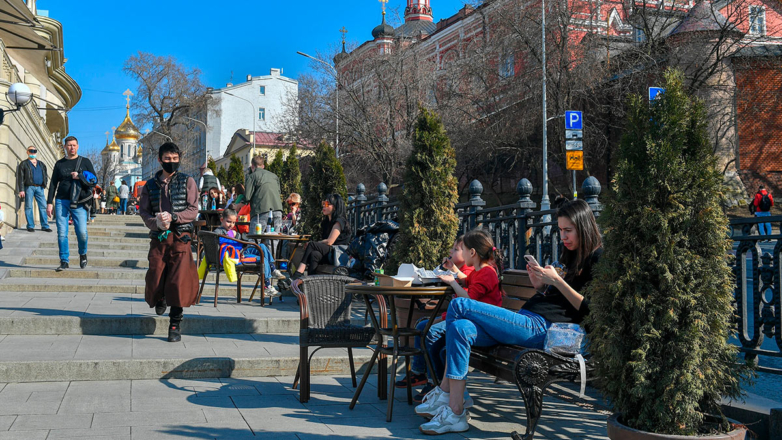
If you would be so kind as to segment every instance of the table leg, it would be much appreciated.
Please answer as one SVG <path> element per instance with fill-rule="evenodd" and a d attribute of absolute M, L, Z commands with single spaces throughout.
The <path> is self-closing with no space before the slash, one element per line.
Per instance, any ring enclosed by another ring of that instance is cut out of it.
<path fill-rule="evenodd" d="M 379 354 L 379 349 L 376 349 L 373 354 L 367 366 L 367 368 L 356 390 L 349 406 L 349 409 L 353 409 L 369 376 L 371 373 L 372 368 Z"/>
<path fill-rule="evenodd" d="M 390 315 L 391 315 L 392 340 L 393 342 L 392 369 L 389 386 L 390 388 L 390 394 L 387 406 L 387 422 L 391 422 L 393 409 L 396 378 L 398 365 L 399 349 L 400 343 L 399 330 L 395 304 L 394 297 L 386 299 L 390 299 L 389 303 L 391 311 Z M 410 385 L 409 380 L 408 382 L 408 388 Z"/>
<path fill-rule="evenodd" d="M 375 315 L 368 295 L 364 295 L 363 294 L 368 313 L 372 319 L 372 324 L 376 332 L 377 344 L 366 370 L 358 387 L 355 392 L 349 408 L 353 409 L 364 386 L 371 372 L 373 366 L 379 355 L 380 356 L 386 356 L 381 354 L 381 350 L 384 344 L 384 339 L 380 331 L 380 323 Z M 385 357 L 379 364 L 378 372 L 380 377 L 383 364 L 385 364 Z"/>

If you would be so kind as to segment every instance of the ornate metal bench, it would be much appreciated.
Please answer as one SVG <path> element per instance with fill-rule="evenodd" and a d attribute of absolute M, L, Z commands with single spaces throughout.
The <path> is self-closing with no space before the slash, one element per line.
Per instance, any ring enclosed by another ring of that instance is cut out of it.
<path fill-rule="evenodd" d="M 532 440 L 542 411 L 544 391 L 553 383 L 568 381 L 573 382 L 580 381 L 580 369 L 578 360 L 574 357 L 566 357 L 540 350 L 516 346 L 499 345 L 491 347 L 473 347 L 470 358 L 470 366 L 486 373 L 516 384 L 524 401 L 527 419 L 526 431 L 523 436 L 514 431 L 511 437 L 515 440 Z M 503 288 L 507 294 L 502 307 L 516 311 L 535 293 L 526 271 L 516 270 L 506 270 L 503 275 Z M 587 380 L 593 379 L 594 364 L 587 358 L 586 363 Z"/>

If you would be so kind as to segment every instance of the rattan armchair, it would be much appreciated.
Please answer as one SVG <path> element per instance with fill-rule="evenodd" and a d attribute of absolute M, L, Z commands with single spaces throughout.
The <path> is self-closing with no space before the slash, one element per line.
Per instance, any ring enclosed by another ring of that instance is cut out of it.
<path fill-rule="evenodd" d="M 301 322 L 300 333 L 300 357 L 299 366 L 293 385 L 294 389 L 301 378 L 300 402 L 307 402 L 310 397 L 310 364 L 312 356 L 321 348 L 347 348 L 353 386 L 357 387 L 352 347 L 365 347 L 370 344 L 375 335 L 375 329 L 350 324 L 351 307 L 353 296 L 345 293 L 345 284 L 358 281 L 350 277 L 327 275 L 314 275 L 293 283 L 292 290 L 299 300 Z M 318 347 L 310 354 L 309 347 Z"/>
<path fill-rule="evenodd" d="M 263 253 L 260 247 L 257 243 L 235 239 L 230 239 L 240 244 L 245 248 L 252 247 L 256 248 L 260 257 L 258 263 L 252 264 L 245 263 L 236 266 L 237 276 L 237 303 L 242 303 L 242 278 L 244 274 L 251 274 L 259 276 L 252 291 L 251 299 L 260 284 L 261 288 L 261 306 L 264 306 L 265 289 L 263 288 L 265 280 L 264 273 L 264 268 Z M 202 245 L 207 265 L 207 272 L 216 271 L 215 282 L 215 289 L 214 306 L 217 307 L 217 301 L 219 289 L 219 281 L 220 273 L 223 272 L 223 267 L 220 263 L 220 246 L 219 239 L 222 235 L 207 231 L 199 231 L 198 235 Z M 206 280 L 205 275 L 200 287 L 196 303 L 200 303 L 201 297 Z"/>

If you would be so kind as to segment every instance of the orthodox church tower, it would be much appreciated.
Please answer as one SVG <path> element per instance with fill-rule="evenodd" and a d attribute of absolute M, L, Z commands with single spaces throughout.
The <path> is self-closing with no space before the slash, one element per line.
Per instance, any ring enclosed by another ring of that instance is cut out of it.
<path fill-rule="evenodd" d="M 430 5 L 430 0 L 407 0 L 407 5 L 404 16 L 405 22 L 420 20 L 431 22 L 433 22 L 433 18 L 432 9 Z"/>

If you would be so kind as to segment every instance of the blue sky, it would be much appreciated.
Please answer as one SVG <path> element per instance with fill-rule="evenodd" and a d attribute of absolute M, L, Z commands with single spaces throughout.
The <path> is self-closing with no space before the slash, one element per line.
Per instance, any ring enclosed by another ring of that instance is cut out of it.
<path fill-rule="evenodd" d="M 135 0 L 131 1 L 63 0 L 38 0 L 38 9 L 49 10 L 49 16 L 63 24 L 66 70 L 82 88 L 83 97 L 70 113 L 70 131 L 80 139 L 81 147 L 86 150 L 101 149 L 105 144 L 105 132 L 120 124 L 124 116 L 124 90 L 134 88 L 134 82 L 121 71 L 126 58 L 140 50 L 160 55 L 172 55 L 185 65 L 201 68 L 206 86 L 221 87 L 232 79 L 240 83 L 249 73 L 255 76 L 268 74 L 271 67 L 283 68 L 285 76 L 295 78 L 310 69 L 308 60 L 295 54 L 297 50 L 308 53 L 326 52 L 340 44 L 339 28 L 348 28 L 347 41 L 359 44 L 371 38 L 371 29 L 380 22 L 380 3 L 376 0 L 279 1 L 267 0 L 224 0 L 219 2 L 200 0 Z M 464 0 L 431 0 L 435 21 L 451 16 L 464 6 Z M 388 9 L 402 15 L 407 0 L 389 0 Z"/>

